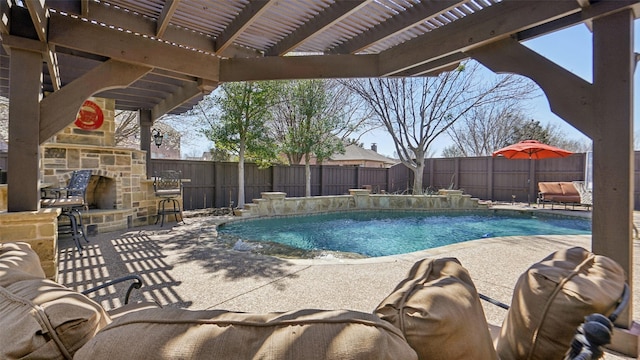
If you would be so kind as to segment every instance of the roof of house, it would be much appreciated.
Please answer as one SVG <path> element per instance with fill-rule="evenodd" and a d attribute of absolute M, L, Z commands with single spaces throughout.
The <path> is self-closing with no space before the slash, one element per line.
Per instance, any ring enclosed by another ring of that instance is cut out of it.
<path fill-rule="evenodd" d="M 354 144 L 352 144 L 345 147 L 345 154 L 335 154 L 329 159 L 336 161 L 361 161 L 361 160 L 382 162 L 388 164 L 394 164 L 398 162 L 398 161 L 385 156 L 380 154 L 375 151 L 361 147 Z"/>

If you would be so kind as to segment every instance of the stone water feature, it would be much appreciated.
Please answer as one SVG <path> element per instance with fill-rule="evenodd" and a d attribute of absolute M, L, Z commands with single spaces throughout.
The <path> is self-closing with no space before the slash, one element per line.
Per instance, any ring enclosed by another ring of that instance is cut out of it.
<path fill-rule="evenodd" d="M 471 209 L 488 208 L 487 204 L 467 194 L 463 194 L 463 190 L 442 190 L 436 195 L 405 195 L 383 194 L 371 194 L 369 189 L 351 189 L 349 195 L 287 198 L 285 192 L 265 192 L 261 194 L 261 199 L 254 199 L 252 203 L 245 205 L 245 209 L 240 212 L 243 216 L 301 215 L 328 212 L 352 210 L 394 209 L 399 210 L 461 209 Z"/>

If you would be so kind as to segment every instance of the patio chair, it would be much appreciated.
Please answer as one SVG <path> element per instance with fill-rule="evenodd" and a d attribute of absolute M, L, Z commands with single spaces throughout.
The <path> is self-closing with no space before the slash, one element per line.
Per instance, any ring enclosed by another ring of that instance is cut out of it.
<path fill-rule="evenodd" d="M 80 254 L 82 254 L 83 247 L 80 241 L 81 238 L 88 243 L 83 224 L 81 210 L 87 209 L 86 195 L 87 189 L 91 175 L 91 170 L 78 170 L 73 172 L 67 186 L 63 188 L 42 188 L 41 207 L 46 207 L 61 208 L 61 212 L 59 218 L 65 217 L 69 220 L 68 231 L 72 237 Z M 66 227 L 59 224 L 58 230 L 67 230 Z"/>
<path fill-rule="evenodd" d="M 625 273 L 621 266 L 607 257 L 594 254 L 580 247 L 576 247 L 556 251 L 533 265 L 519 277 L 513 292 L 510 306 L 480 294 L 481 299 L 507 310 L 507 314 L 494 341 L 499 358 L 556 359 L 575 360 L 579 359 L 588 360 L 597 359 L 602 356 L 603 346 L 610 344 L 615 348 L 621 345 L 620 340 L 612 339 L 613 323 L 628 306 L 630 299 L 630 288 L 625 279 Z"/>
<path fill-rule="evenodd" d="M 153 185 L 156 196 L 161 198 L 158 204 L 158 210 L 155 225 L 161 218 L 161 227 L 163 226 L 165 217 L 173 214 L 177 222 L 183 222 L 181 202 L 179 200 L 182 195 L 182 187 L 181 172 L 173 170 L 166 170 L 155 173 Z"/>
<path fill-rule="evenodd" d="M 580 195 L 580 204 L 589 208 L 593 205 L 592 195 L 592 191 L 588 189 L 587 188 L 584 181 L 573 181 L 574 186 Z"/>
<path fill-rule="evenodd" d="M 564 360 L 591 360 L 600 359 L 603 354 L 602 347 L 610 344 L 613 330 L 613 324 L 624 309 L 628 306 L 630 299 L 630 293 L 628 285 L 625 283 L 623 292 L 615 309 L 608 317 L 597 313 L 586 316 L 584 323 L 579 326 L 575 334 Z M 481 299 L 501 308 L 507 310 L 511 307 L 506 304 L 482 294 L 478 294 Z"/>

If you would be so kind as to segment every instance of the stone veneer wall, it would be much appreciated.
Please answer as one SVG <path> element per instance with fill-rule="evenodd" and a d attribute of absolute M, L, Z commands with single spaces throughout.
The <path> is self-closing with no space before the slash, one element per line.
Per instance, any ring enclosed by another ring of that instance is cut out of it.
<path fill-rule="evenodd" d="M 103 200 L 100 209 L 83 213 L 83 220 L 87 226 L 87 233 L 91 234 L 122 229 L 149 224 L 155 219 L 157 199 L 154 195 L 152 184 L 147 178 L 145 152 L 140 150 L 114 147 L 115 141 L 115 101 L 111 99 L 97 98 L 89 98 L 101 107 L 105 120 L 100 128 L 93 130 L 84 130 L 72 123 L 41 146 L 42 182 L 50 184 L 54 187 L 64 187 L 74 170 L 91 169 L 93 175 L 101 176 L 113 182 L 110 186 L 106 207 Z M 88 202 L 95 200 L 93 194 L 87 194 Z"/>
<path fill-rule="evenodd" d="M 91 210 L 83 212 L 83 221 L 87 226 L 87 234 L 110 231 L 148 224 L 155 220 L 157 201 L 153 191 L 152 181 L 147 179 L 145 151 L 130 149 L 114 148 L 115 118 L 115 102 L 109 99 L 91 98 L 103 110 L 104 122 L 97 130 L 83 130 L 72 123 L 41 146 L 41 183 L 48 183 L 54 187 L 63 187 L 74 169 L 91 169 L 94 175 L 110 178 L 115 183 L 115 189 L 112 195 L 112 209 Z M 0 243 L 21 241 L 29 243 L 39 256 L 43 268 L 48 278 L 57 280 L 58 248 L 57 219 L 60 209 L 42 209 L 38 211 L 16 212 L 7 212 L 8 186 L 3 184 L 0 188 Z"/>
<path fill-rule="evenodd" d="M 95 211 L 84 212 L 84 218 L 91 229 L 99 229 L 94 232 L 103 232 L 148 224 L 150 215 L 155 216 L 157 201 L 154 195 L 152 184 L 147 178 L 145 153 L 142 151 L 109 147 L 54 143 L 43 145 L 42 161 L 45 174 L 43 182 L 51 184 L 55 187 L 61 187 L 65 185 L 73 170 L 88 169 L 92 170 L 92 174 L 110 179 L 113 183 L 112 188 L 113 194 L 108 196 L 112 199 L 112 205 Z M 87 194 L 88 199 L 92 198 L 93 194 Z M 98 227 L 91 227 L 92 223 Z"/>
<path fill-rule="evenodd" d="M 27 212 L 10 212 L 0 214 L 0 243 L 13 242 L 28 242 L 34 250 L 39 256 L 42 267 L 47 277 L 53 280 L 57 280 L 58 266 L 58 252 L 57 217 L 60 211 L 59 209 L 43 209 L 39 211 Z"/>
<path fill-rule="evenodd" d="M 286 198 L 286 192 L 264 192 L 261 199 L 254 199 L 252 204 L 246 204 L 241 216 L 260 216 L 310 214 L 346 210 L 395 209 L 474 209 L 486 207 L 484 204 L 480 204 L 479 199 L 466 195 L 460 190 L 441 190 L 438 195 L 411 195 L 371 194 L 369 190 L 363 189 L 350 189 L 350 195 Z"/>

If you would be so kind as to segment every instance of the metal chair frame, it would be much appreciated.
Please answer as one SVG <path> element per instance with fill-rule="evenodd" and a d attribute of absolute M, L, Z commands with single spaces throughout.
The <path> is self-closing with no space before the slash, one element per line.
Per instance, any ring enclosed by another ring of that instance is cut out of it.
<path fill-rule="evenodd" d="M 65 217 L 69 219 L 69 232 L 73 239 L 80 254 L 83 252 L 83 247 L 80 241 L 81 237 L 85 242 L 89 243 L 85 232 L 80 209 L 87 209 L 88 205 L 86 199 L 86 194 L 92 171 L 90 170 L 78 170 L 73 172 L 67 186 L 63 188 L 42 188 L 42 195 L 41 206 L 61 208 L 61 212 L 58 218 Z"/>
<path fill-rule="evenodd" d="M 182 214 L 182 206 L 178 199 L 182 196 L 182 185 L 181 172 L 173 170 L 166 170 L 155 173 L 153 185 L 156 196 L 160 197 L 161 199 L 158 204 L 158 209 L 155 224 L 161 219 L 161 226 L 162 228 L 166 216 L 173 214 L 177 222 L 184 222 Z"/>
<path fill-rule="evenodd" d="M 564 360 L 593 360 L 602 358 L 603 352 L 602 347 L 610 343 L 613 329 L 613 324 L 618 317 L 628 305 L 630 300 L 630 290 L 628 284 L 625 283 L 620 297 L 613 312 L 607 317 L 601 314 L 592 314 L 587 316 L 584 323 L 580 325 L 576 331 L 570 347 L 565 356 Z M 503 309 L 508 310 L 511 306 L 479 293 L 479 298 Z"/>

